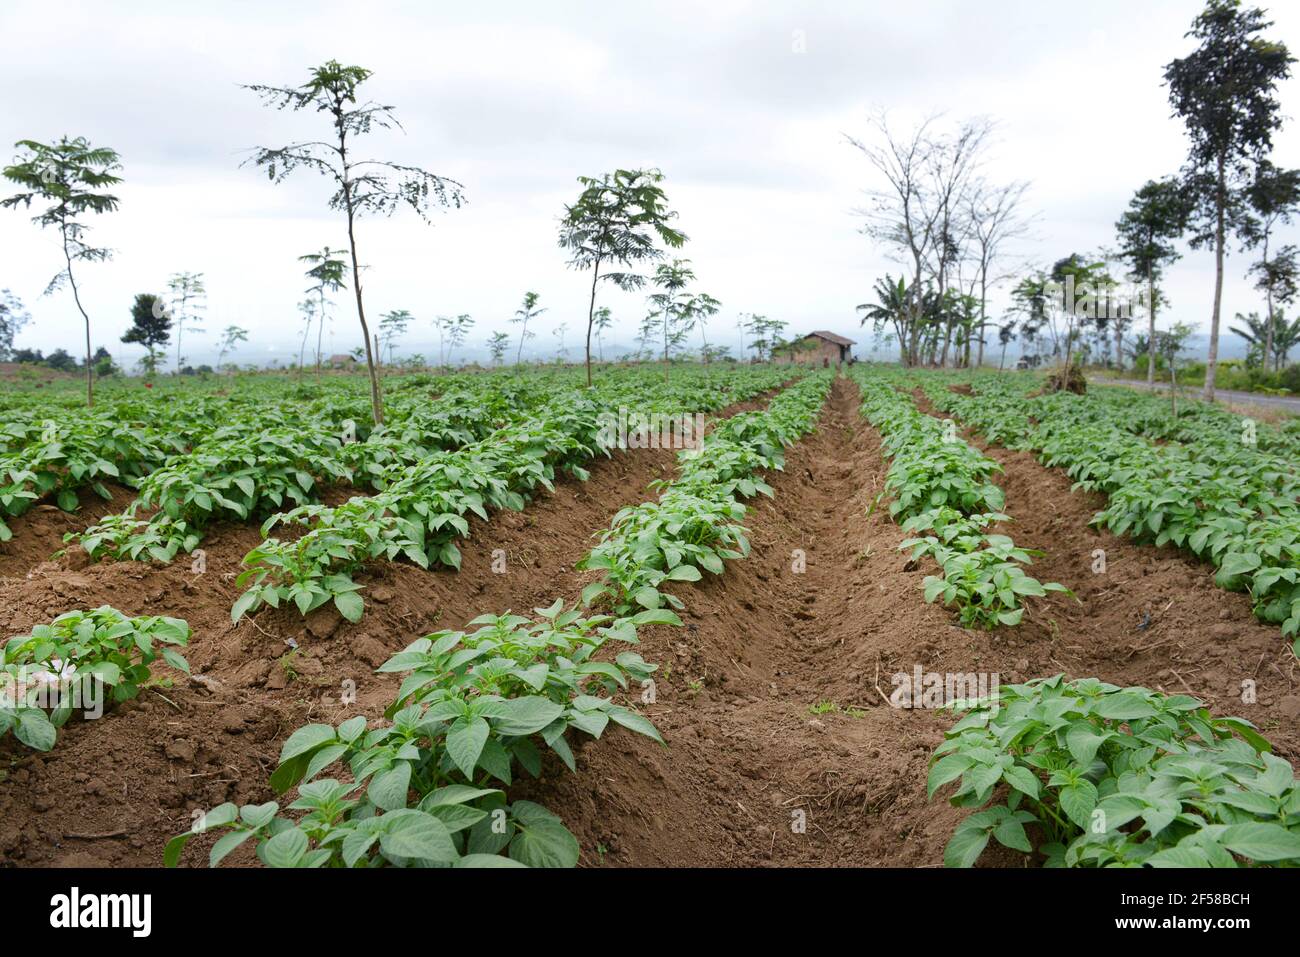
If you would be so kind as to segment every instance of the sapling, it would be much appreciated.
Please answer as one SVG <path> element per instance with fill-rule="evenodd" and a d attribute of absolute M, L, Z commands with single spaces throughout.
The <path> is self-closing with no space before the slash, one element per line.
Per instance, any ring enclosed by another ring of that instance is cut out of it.
<path fill-rule="evenodd" d="M 393 107 L 370 101 L 358 102 L 358 88 L 373 75 L 369 69 L 332 60 L 312 69 L 309 81 L 297 87 L 246 86 L 277 110 L 308 110 L 329 114 L 333 133 L 330 142 L 302 141 L 275 148 L 258 147 L 249 162 L 265 170 L 271 182 L 279 182 L 296 170 L 304 167 L 327 177 L 335 186 L 327 205 L 346 216 L 354 294 L 370 379 L 372 412 L 375 424 L 384 424 L 384 413 L 375 347 L 365 313 L 355 226 L 356 219 L 365 214 L 389 215 L 407 205 L 427 222 L 429 205 L 458 208 L 464 201 L 461 183 L 417 167 L 356 157 L 354 141 L 376 129 L 400 128 Z"/>
<path fill-rule="evenodd" d="M 641 263 L 659 260 L 664 254 L 655 244 L 656 239 L 672 249 L 681 247 L 688 237 L 670 225 L 677 215 L 667 207 L 667 198 L 659 184 L 664 180 L 663 174 L 655 169 L 618 170 L 598 178 L 578 177 L 583 190 L 576 202 L 566 207 L 560 228 L 559 245 L 570 253 L 569 265 L 579 270 L 592 269 L 592 275 L 587 322 L 585 356 L 587 386 L 592 385 L 591 340 L 595 319 L 595 305 L 598 282 L 603 279 L 626 291 L 641 288 L 645 278 L 633 272 L 612 271 L 601 274 L 602 266 L 629 268 Z"/>
<path fill-rule="evenodd" d="M 116 151 L 102 147 L 93 147 L 85 137 L 64 138 L 49 144 L 23 139 L 15 145 L 22 151 L 18 161 L 4 169 L 4 176 L 22 187 L 22 191 L 0 201 L 0 207 L 30 207 L 34 201 L 49 203 L 32 221 L 42 227 L 52 227 L 58 230 L 65 266 L 50 281 L 45 290 L 46 296 L 68 283 L 85 326 L 87 406 L 94 406 L 94 374 L 89 316 L 82 302 L 74 271 L 74 263 L 104 261 L 111 259 L 111 249 L 89 246 L 84 240 L 90 227 L 83 221 L 86 214 L 102 214 L 118 209 L 119 199 L 105 191 L 123 180 L 114 172 L 122 168 Z"/>

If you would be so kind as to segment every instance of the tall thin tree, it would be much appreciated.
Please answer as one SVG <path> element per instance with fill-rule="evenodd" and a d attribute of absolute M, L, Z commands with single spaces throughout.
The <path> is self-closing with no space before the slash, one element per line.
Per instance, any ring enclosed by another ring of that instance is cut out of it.
<path fill-rule="evenodd" d="M 1180 183 L 1172 178 L 1151 180 L 1138 189 L 1115 226 L 1119 241 L 1118 256 L 1127 266 L 1133 279 L 1146 283 L 1145 305 L 1148 319 L 1147 344 L 1147 382 L 1154 385 L 1158 343 L 1156 332 L 1156 316 L 1161 297 L 1157 285 L 1165 267 L 1178 259 L 1181 255 L 1174 243 L 1185 231 L 1191 209 Z"/>
<path fill-rule="evenodd" d="M 316 297 L 318 319 L 316 357 L 316 372 L 318 379 L 321 371 L 323 351 L 323 333 L 327 315 L 328 293 L 335 293 L 346 288 L 348 265 L 342 257 L 347 250 L 334 250 L 327 245 L 318 253 L 310 253 L 298 257 L 299 261 L 309 265 L 304 275 L 313 282 L 306 291 Z"/>
<path fill-rule="evenodd" d="M 180 375 L 183 359 L 182 350 L 182 339 L 187 322 L 191 332 L 204 332 L 203 327 L 195 325 L 206 308 L 207 293 L 203 273 L 177 272 L 170 277 L 167 284 L 169 293 L 168 307 L 174 322 L 176 333 L 176 373 Z"/>
<path fill-rule="evenodd" d="M 1243 194 L 1253 166 L 1267 156 L 1272 146 L 1272 134 L 1282 126 L 1282 116 L 1276 94 L 1278 84 L 1290 76 L 1292 59 L 1285 44 L 1260 36 L 1272 24 L 1258 8 L 1243 8 L 1240 0 L 1211 0 L 1195 19 L 1187 36 L 1199 42 L 1194 51 L 1169 63 L 1164 73 L 1174 114 L 1184 121 L 1191 142 L 1183 186 L 1195 200 L 1195 219 L 1199 228 L 1190 241 L 1197 247 L 1212 245 L 1215 253 L 1215 282 L 1204 392 L 1206 401 L 1215 397 L 1226 239 L 1230 229 L 1239 228 Z"/>
<path fill-rule="evenodd" d="M 82 302 L 74 271 L 74 263 L 104 261 L 111 258 L 111 249 L 89 246 L 84 240 L 89 227 L 82 218 L 88 214 L 102 214 L 116 210 L 120 202 L 117 197 L 104 191 L 122 181 L 115 171 L 121 169 L 120 156 L 112 149 L 92 146 L 85 137 L 64 138 L 48 144 L 32 140 L 21 140 L 15 145 L 21 151 L 14 164 L 4 168 L 3 175 L 20 186 L 21 191 L 0 201 L 0 207 L 31 207 L 34 200 L 49 204 L 31 220 L 41 227 L 53 227 L 58 230 L 65 264 L 47 285 L 44 294 L 48 295 L 68 284 L 85 327 L 87 405 L 94 407 L 94 379 L 89 316 Z"/>
<path fill-rule="evenodd" d="M 640 274 L 624 271 L 610 271 L 601 276 L 601 266 L 629 267 L 662 258 L 663 252 L 656 244 L 656 238 L 669 248 L 680 248 L 688 237 L 670 225 L 678 215 L 667 208 L 667 199 L 660 185 L 665 176 L 656 169 L 618 170 L 598 178 L 578 177 L 583 190 L 576 202 L 566 208 L 561 221 L 559 245 L 570 253 L 569 266 L 581 270 L 591 268 L 592 276 L 586 334 L 586 363 L 587 385 L 592 386 L 591 342 L 598 282 L 603 279 L 626 291 L 640 288 L 646 280 Z"/>
<path fill-rule="evenodd" d="M 384 422 L 382 395 L 370 330 L 366 319 L 354 221 L 364 214 L 390 214 L 407 205 L 427 223 L 429 206 L 458 207 L 464 202 L 461 183 L 420 168 L 374 159 L 356 159 L 353 141 L 377 129 L 401 128 L 392 107 L 371 101 L 358 102 L 358 88 L 372 76 L 372 70 L 331 60 L 311 70 L 309 81 L 298 87 L 246 86 L 276 110 L 309 110 L 329 115 L 334 135 L 330 141 L 302 141 L 275 148 L 257 147 L 249 162 L 265 170 L 270 180 L 277 183 L 299 168 L 305 168 L 321 174 L 334 183 L 328 206 L 346 216 L 353 286 L 370 379 L 373 418 L 376 425 Z"/>
<path fill-rule="evenodd" d="M 538 293 L 530 291 L 525 293 L 521 306 L 510 320 L 511 324 L 521 324 L 521 329 L 517 354 L 516 365 L 520 365 L 522 358 L 522 350 L 527 339 L 535 337 L 535 333 L 529 332 L 528 327 L 529 322 L 547 311 L 545 307 L 537 308 L 540 297 Z"/>

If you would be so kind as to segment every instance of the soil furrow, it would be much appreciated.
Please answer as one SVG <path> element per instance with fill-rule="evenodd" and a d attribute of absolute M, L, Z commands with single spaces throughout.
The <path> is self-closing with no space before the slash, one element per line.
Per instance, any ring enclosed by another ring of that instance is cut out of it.
<path fill-rule="evenodd" d="M 748 559 L 729 563 L 723 575 L 683 589 L 685 629 L 654 629 L 641 653 L 662 666 L 649 712 L 669 743 L 666 749 L 626 734 L 583 748 L 579 775 L 553 779 L 538 789 L 596 855 L 583 862 L 631 865 L 854 865 L 934 862 L 933 847 L 920 860 L 882 813 L 911 791 L 942 726 L 926 713 L 891 708 L 874 687 L 890 694 L 889 672 L 910 667 L 922 635 L 950 630 L 943 614 L 919 601 L 920 572 L 909 570 L 895 547 L 902 537 L 884 514 L 865 515 L 884 478 L 878 443 L 857 416 L 858 391 L 841 378 L 814 433 L 788 452 L 785 472 L 769 478 L 776 496 L 758 500 L 747 518 L 753 549 Z M 942 808 L 921 826 L 943 831 Z"/>
<path fill-rule="evenodd" d="M 84 553 L 36 565 L 26 578 L 0 581 L 0 633 L 17 634 L 72 608 L 111 604 L 129 614 L 165 614 L 187 619 L 195 632 L 185 654 L 199 679 L 145 694 L 103 719 L 66 727 L 52 753 L 33 754 L 9 738 L 0 747 L 0 864 L 159 866 L 164 840 L 188 826 L 191 812 L 227 801 L 260 802 L 273 798 L 266 783 L 287 734 L 309 720 L 340 720 L 360 711 L 376 718 L 391 699 L 397 681 L 372 671 L 412 640 L 437 628 L 458 627 L 481 613 L 548 604 L 559 594 L 575 598 L 585 580 L 572 568 L 619 509 L 646 500 L 650 481 L 670 474 L 676 463 L 674 450 L 626 450 L 592 462 L 587 483 L 561 476 L 553 493 L 541 493 L 521 512 L 497 512 L 490 521 L 472 520 L 470 537 L 461 543 L 462 569 L 426 571 L 406 563 L 378 563 L 357 578 L 365 587 L 368 614 L 354 626 L 328 607 L 302 620 L 295 611 L 267 611 L 233 626 L 228 612 L 239 591 L 234 581 L 244 555 L 262 539 L 256 525 L 218 524 L 203 544 L 203 574 L 186 557 L 166 566 L 127 562 L 84 564 Z M 763 407 L 771 393 L 733 405 L 716 414 L 720 417 Z"/>
<path fill-rule="evenodd" d="M 1225 591 L 1214 584 L 1213 568 L 1176 548 L 1144 545 L 1087 524 L 1107 504 L 1103 494 L 1074 489 L 1065 472 L 1044 466 L 1031 454 L 990 444 L 967 429 L 963 437 L 1000 464 L 1005 472 L 994 478 L 1006 495 L 1006 512 L 1014 519 L 1007 531 L 1019 545 L 1044 552 L 1028 570 L 1038 579 L 1063 583 L 1076 594 L 1078 602 L 1059 595 L 1034 604 L 1020 628 L 1039 652 L 1033 662 L 1041 673 L 1065 671 L 1073 676 L 1094 675 L 1124 685 L 1141 685 L 1173 694 L 1191 693 L 1218 713 L 1242 716 L 1257 724 L 1282 755 L 1293 761 L 1300 756 L 1300 680 L 1295 659 L 1276 627 L 1255 619 L 1249 595 Z M 928 414 L 946 417 L 921 402 Z"/>
<path fill-rule="evenodd" d="M 988 682 L 1014 682 L 1064 671 L 1071 677 L 1094 675 L 1118 684 L 1159 684 L 1198 673 L 1190 662 L 1220 662 L 1228 651 L 1216 637 L 1224 623 L 1234 628 L 1233 657 L 1248 643 L 1262 696 L 1254 706 L 1197 688 L 1224 711 L 1249 717 L 1270 732 L 1284 757 L 1294 750 L 1285 673 L 1263 678 L 1276 661 L 1276 635 L 1265 636 L 1241 602 L 1221 618 L 1228 596 L 1208 590 L 1203 572 L 1166 553 L 1097 535 L 1086 527 L 1094 505 L 1071 494 L 1068 481 L 1025 456 L 1007 455 L 1004 481 L 1016 540 L 1049 553 L 1031 569 L 1044 580 L 1059 580 L 1079 591 L 1084 603 L 1034 601 L 1026 625 L 983 632 L 961 628 L 950 611 L 923 601 L 919 584 L 932 567 L 914 567 L 896 547 L 905 537 L 882 507 L 870 510 L 886 475 L 878 434 L 859 417 L 857 390 L 841 379 L 816 432 L 789 453 L 786 471 L 772 480 L 776 498 L 750 511 L 754 554 L 728 566 L 724 575 L 683 591 L 685 630 L 655 629 L 640 650 L 663 667 L 650 713 L 668 741 L 667 749 L 627 734 L 583 748 L 577 776 L 557 776 L 537 788 L 581 838 L 587 865 L 774 865 L 938 866 L 955 825 L 967 812 L 924 794 L 929 756 L 953 718 L 930 707 L 893 707 L 888 702 L 905 675 L 985 677 Z M 1143 601 L 1167 603 L 1166 620 L 1179 659 L 1160 658 L 1161 645 L 1134 652 L 1132 612 Z M 1105 607 L 1124 566 L 1143 568 L 1158 588 L 1120 593 L 1130 607 L 1117 613 Z M 1100 546 L 1115 556 L 1108 581 L 1092 581 L 1092 550 Z M 980 865 L 1022 866 L 1024 857 L 994 845 Z M 807 572 L 794 573 L 791 552 L 806 550 Z"/>

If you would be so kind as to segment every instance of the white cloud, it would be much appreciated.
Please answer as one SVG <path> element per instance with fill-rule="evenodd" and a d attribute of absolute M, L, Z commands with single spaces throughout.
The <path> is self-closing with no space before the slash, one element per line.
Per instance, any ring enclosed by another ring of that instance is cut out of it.
<path fill-rule="evenodd" d="M 325 208 L 326 183 L 305 172 L 281 187 L 239 164 L 246 148 L 315 133 L 321 118 L 268 111 L 239 83 L 298 83 L 309 66 L 331 56 L 372 67 L 371 95 L 396 106 L 407 132 L 373 136 L 373 154 L 423 166 L 465 182 L 470 204 L 424 225 L 411 214 L 360 223 L 369 313 L 408 307 L 417 317 L 402 351 L 434 353 L 433 315 L 468 312 L 478 320 L 471 345 L 505 324 L 525 289 L 537 289 L 549 308 L 530 347 L 542 353 L 554 349 L 550 329 L 567 320 L 571 348 L 585 315 L 585 285 L 555 245 L 556 217 L 577 192 L 574 177 L 632 164 L 662 167 L 702 287 L 723 301 L 715 335 L 728 340 L 738 311 L 755 311 L 790 320 L 792 329 L 831 328 L 865 341 L 852 310 L 890 263 L 858 233 L 853 216 L 869 172 L 840 134 L 861 131 L 867 109 L 884 104 L 902 118 L 944 109 L 952 117 L 987 113 L 1000 123 L 989 175 L 1032 180 L 1028 204 L 1040 214 L 1035 241 L 1016 252 L 1035 264 L 1111 244 L 1115 219 L 1141 182 L 1177 170 L 1185 149 L 1160 80 L 1164 63 L 1189 48 L 1183 34 L 1201 4 L 1187 0 L 1137 4 L 1107 0 L 1082 7 L 1036 3 L 662 3 L 639 8 L 599 2 L 448 7 L 419 4 L 340 4 L 224 4 L 214 13 L 156 1 L 117 8 L 53 1 L 4 7 L 0 25 L 8 42 L 0 82 L 11 93 L 0 121 L 0 142 L 78 133 L 120 150 L 126 166 L 121 211 L 95 221 L 95 240 L 118 250 L 112 264 L 85 266 L 82 282 L 98 342 L 130 360 L 139 351 L 120 343 L 134 293 L 159 290 L 173 270 L 204 271 L 210 292 L 208 334 L 232 321 L 254 330 L 245 356 L 295 355 L 303 281 L 297 255 L 345 240 L 340 218 Z M 75 351 L 81 320 L 67 294 L 38 298 L 60 261 L 53 241 L 12 210 L 0 212 L 0 282 L 27 301 L 35 320 L 19 343 Z M 1168 285 L 1177 317 L 1208 324 L 1213 257 L 1194 251 L 1174 268 Z M 605 292 L 618 323 L 609 340 L 630 343 L 646 307 L 642 296 Z M 1233 254 L 1225 292 L 1225 315 L 1260 306 Z M 1300 36 L 1300 8 L 1273 4 L 1274 36 Z M 344 302 L 333 327 L 337 352 L 361 341 Z M 1300 135 L 1292 123 L 1277 139 L 1275 160 L 1294 166 Z M 1283 88 L 1283 109 L 1294 108 L 1298 80 Z M 190 356 L 211 359 L 196 337 Z"/>

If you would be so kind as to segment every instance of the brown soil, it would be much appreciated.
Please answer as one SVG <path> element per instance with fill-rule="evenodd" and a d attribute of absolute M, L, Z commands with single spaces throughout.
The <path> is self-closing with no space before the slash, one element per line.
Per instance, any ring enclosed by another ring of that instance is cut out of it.
<path fill-rule="evenodd" d="M 0 579 L 24 576 L 31 567 L 48 560 L 58 551 L 64 548 L 63 536 L 68 532 L 79 531 L 100 521 L 103 517 L 123 511 L 135 497 L 135 490 L 119 485 L 108 485 L 111 500 L 106 500 L 87 488 L 81 491 L 79 508 L 74 512 L 65 512 L 48 499 L 37 503 L 22 515 L 5 520 L 14 535 L 8 542 L 0 542 Z"/>
<path fill-rule="evenodd" d="M 924 796 L 928 757 L 949 721 L 933 712 L 886 705 L 894 672 L 996 672 L 1004 682 L 1063 672 L 1181 692 L 1189 688 L 1219 710 L 1253 719 L 1271 736 L 1280 754 L 1294 761 L 1299 752 L 1290 657 L 1276 630 L 1253 621 L 1245 597 L 1216 590 L 1208 571 L 1169 551 L 1140 547 L 1085 528 L 1096 502 L 1070 493 L 1068 480 L 1024 455 L 1008 465 L 1007 498 L 1017 541 L 1050 553 L 1034 567 L 1046 579 L 1061 581 L 1080 595 L 1082 606 L 1062 596 L 1034 604 L 1025 626 L 988 632 L 963 630 L 947 610 L 924 603 L 918 587 L 928 568 L 912 570 L 896 546 L 904 537 L 882 509 L 865 515 L 885 476 L 877 434 L 858 417 L 856 391 L 841 379 L 817 432 L 789 454 L 786 473 L 775 478 L 776 499 L 752 510 L 753 555 L 684 593 L 686 628 L 648 639 L 642 654 L 665 665 L 650 712 L 669 743 L 666 749 L 627 734 L 583 749 L 578 776 L 559 776 L 538 790 L 580 836 L 586 863 L 645 865 L 941 865 L 943 847 L 963 812 Z M 981 860 L 986 865 L 1020 865 L 1023 857 L 994 847 Z M 1240 681 L 1254 676 L 1260 691 L 1257 705 L 1240 703 Z M 1092 549 L 1107 549 L 1109 574 L 1092 574 Z M 807 573 L 792 573 L 791 552 L 806 550 Z M 840 710 L 814 716 L 809 707 L 827 700 Z M 1154 624 L 1136 628 L 1148 608 Z"/>
<path fill-rule="evenodd" d="M 1037 576 L 1067 584 L 1084 604 L 1059 596 L 1034 604 L 1022 627 L 981 633 L 960 628 L 949 610 L 923 602 L 919 585 L 929 568 L 912 568 L 896 546 L 904 537 L 882 507 L 867 515 L 886 474 L 878 436 L 858 414 L 857 390 L 841 378 L 814 434 L 789 452 L 785 472 L 771 477 L 775 499 L 758 499 L 747 517 L 754 553 L 699 584 L 681 586 L 685 627 L 646 629 L 641 653 L 662 666 L 648 710 L 668 741 L 667 749 L 620 728 L 579 746 L 577 775 L 549 765 L 543 778 L 511 791 L 547 802 L 579 836 L 585 865 L 935 865 L 962 812 L 924 794 L 928 756 L 949 722 L 935 712 L 888 706 L 895 672 L 997 672 L 1004 682 L 1058 672 L 1187 691 L 1260 724 L 1290 760 L 1297 758 L 1296 704 L 1284 643 L 1275 629 L 1254 623 L 1245 597 L 1214 589 L 1208 570 L 1171 552 L 1140 547 L 1085 528 L 1097 501 L 1069 491 L 1069 481 L 1026 456 L 991 449 L 1008 470 L 1005 486 L 1016 542 L 1049 552 L 1034 566 Z M 166 837 L 189 827 L 192 812 L 225 801 L 268 801 L 267 779 L 286 735 L 306 720 L 338 720 L 359 710 L 377 717 L 396 684 L 371 672 L 394 651 L 433 628 L 459 626 L 475 615 L 576 597 L 589 576 L 572 568 L 619 508 L 649 498 L 645 484 L 672 469 L 672 453 L 638 450 L 595 464 L 589 483 L 564 482 L 524 510 L 475 524 L 459 574 L 388 563 L 363 577 L 370 613 L 356 626 L 325 610 L 308 619 L 273 611 L 232 627 L 228 619 L 240 557 L 260 539 L 254 527 L 222 526 L 205 543 L 207 571 L 124 563 L 79 567 L 76 555 L 35 567 L 26 579 L 0 580 L 0 633 L 14 634 L 67 609 L 110 602 L 128 613 L 161 612 L 188 618 L 196 631 L 188 656 L 201 680 L 149 692 L 104 720 L 71 725 L 48 756 L 0 744 L 0 863 L 156 866 Z M 1260 702 L 1247 707 L 1232 697 L 1248 677 L 1258 681 Z M 994 848 L 981 863 L 1018 866 L 1021 856 Z M 1107 574 L 1093 575 L 1091 552 L 1099 546 L 1107 552 Z M 340 705 L 340 686 L 355 680 L 359 705 Z M 493 550 L 506 557 L 506 574 L 492 572 Z M 806 555 L 806 571 L 795 572 L 796 548 Z M 839 709 L 813 715 L 818 702 L 833 702 Z M 185 862 L 204 864 L 202 848 Z"/>
<path fill-rule="evenodd" d="M 202 572 L 191 555 L 166 566 L 127 562 L 91 563 L 80 549 L 0 581 L 0 635 L 19 634 L 68 610 L 110 604 L 129 614 L 167 614 L 188 620 L 194 632 L 186 654 L 196 678 L 175 674 L 175 685 L 148 692 L 102 719 L 68 725 L 49 754 L 34 754 L 9 737 L 0 742 L 0 865 L 158 866 L 165 839 L 189 827 L 192 813 L 228 800 L 244 803 L 274 799 L 266 784 L 286 735 L 306 721 L 340 720 L 360 710 L 377 719 L 392 697 L 397 682 L 372 672 L 393 653 L 435 628 L 458 627 L 482 613 L 549 605 L 557 595 L 575 596 L 589 577 L 572 569 L 619 509 L 649 498 L 648 483 L 673 471 L 676 453 L 670 450 L 628 450 L 593 463 L 587 483 L 564 477 L 520 512 L 497 513 L 490 522 L 472 521 L 470 539 L 461 543 L 462 569 L 426 571 L 405 563 L 380 563 L 360 576 L 368 614 L 354 626 L 328 607 L 303 619 L 287 611 L 268 610 L 232 626 L 228 612 L 240 590 L 235 582 L 244 555 L 262 540 L 257 526 L 225 523 L 211 529 L 203 544 Z M 761 408 L 768 398 L 762 395 L 719 412 L 718 417 Z M 344 687 L 356 687 L 356 705 L 341 705 Z M 505 574 L 492 571 L 497 557 L 505 558 Z M 190 852 L 187 863 L 202 863 L 202 853 Z"/>

